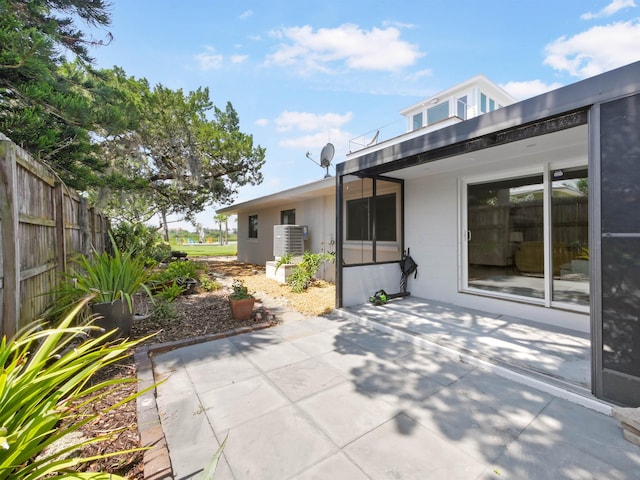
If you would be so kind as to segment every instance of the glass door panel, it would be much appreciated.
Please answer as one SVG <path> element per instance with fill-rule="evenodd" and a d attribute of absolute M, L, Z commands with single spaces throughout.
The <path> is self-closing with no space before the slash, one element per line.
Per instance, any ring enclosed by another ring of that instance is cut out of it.
<path fill-rule="evenodd" d="M 542 174 L 487 183 L 467 185 L 467 237 L 468 287 L 494 292 L 540 299 L 544 299 L 544 230 L 543 203 L 544 191 Z"/>
<path fill-rule="evenodd" d="M 552 300 L 557 301 L 589 306 L 589 256 L 588 233 L 589 228 L 588 219 L 588 173 L 586 168 L 578 169 L 560 169 L 552 172 L 551 219 L 553 285 L 552 290 Z"/>

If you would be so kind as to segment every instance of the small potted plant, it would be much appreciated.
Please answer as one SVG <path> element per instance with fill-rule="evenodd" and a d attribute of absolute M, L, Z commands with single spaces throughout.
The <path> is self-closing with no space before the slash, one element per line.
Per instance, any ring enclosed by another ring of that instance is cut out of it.
<path fill-rule="evenodd" d="M 255 301 L 255 299 L 248 291 L 246 286 L 242 280 L 237 279 L 232 282 L 232 291 L 228 298 L 232 313 L 232 317 L 237 320 L 246 320 L 251 317 Z"/>

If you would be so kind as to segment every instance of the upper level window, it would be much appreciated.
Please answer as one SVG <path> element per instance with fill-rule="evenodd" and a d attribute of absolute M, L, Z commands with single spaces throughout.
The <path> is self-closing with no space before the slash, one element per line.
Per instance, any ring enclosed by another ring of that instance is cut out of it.
<path fill-rule="evenodd" d="M 250 215 L 248 218 L 248 238 L 252 238 L 257 239 L 258 237 L 258 215 Z"/>
<path fill-rule="evenodd" d="M 427 110 L 427 123 L 428 125 L 447 119 L 449 116 L 449 101 L 445 101 L 433 107 L 432 107 Z"/>
<path fill-rule="evenodd" d="M 480 112 L 482 113 L 486 113 L 487 111 L 487 97 L 485 94 L 481 94 L 480 103 Z"/>
<path fill-rule="evenodd" d="M 457 109 L 456 115 L 460 118 L 464 120 L 467 118 L 467 105 L 468 101 L 466 95 L 457 99 Z"/>
<path fill-rule="evenodd" d="M 284 210 L 280 212 L 280 218 L 281 216 L 280 224 L 285 225 L 294 225 L 296 224 L 295 215 L 295 209 L 290 209 L 288 210 Z"/>
<path fill-rule="evenodd" d="M 417 130 L 423 127 L 423 113 L 421 112 L 419 113 L 414 115 L 413 118 L 413 125 L 412 130 Z"/>

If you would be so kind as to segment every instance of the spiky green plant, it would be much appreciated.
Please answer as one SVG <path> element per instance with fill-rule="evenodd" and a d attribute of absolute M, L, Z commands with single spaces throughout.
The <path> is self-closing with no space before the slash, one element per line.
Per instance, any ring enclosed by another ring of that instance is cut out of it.
<path fill-rule="evenodd" d="M 110 302 L 121 300 L 127 303 L 132 310 L 132 296 L 139 291 L 143 291 L 152 296 L 146 284 L 151 279 L 151 272 L 146 266 L 144 258 L 134 256 L 135 247 L 125 252 L 120 250 L 112 238 L 112 252 L 94 253 L 90 256 L 80 255 L 76 256 L 70 271 L 65 273 L 62 282 L 53 292 L 55 302 L 45 315 L 49 317 L 57 318 L 84 297 L 91 295 L 94 303 Z"/>
<path fill-rule="evenodd" d="M 295 269 L 289 277 L 287 282 L 293 292 L 297 293 L 301 293 L 309 287 L 313 281 L 319 267 L 326 262 L 335 262 L 335 255 L 331 253 L 313 253 L 309 251 L 305 251 L 301 262 L 297 264 Z"/>
<path fill-rule="evenodd" d="M 100 415 L 116 408 L 140 394 L 135 394 L 101 412 L 87 413 L 100 397 L 100 391 L 106 387 L 115 388 L 119 384 L 136 381 L 133 379 L 113 379 L 91 384 L 90 379 L 98 370 L 127 356 L 129 350 L 142 341 L 109 341 L 109 333 L 95 338 L 86 334 L 97 327 L 89 326 L 74 327 L 74 318 L 85 306 L 88 298 L 76 305 L 54 328 L 39 322 L 30 324 L 10 339 L 3 337 L 0 343 L 0 480 L 34 480 L 44 478 L 120 478 L 110 474 L 80 473 L 74 470 L 81 464 L 125 452 L 81 458 L 64 458 L 66 454 L 86 445 L 110 439 L 109 434 L 66 446 L 55 452 L 48 450 L 55 442 L 91 422 Z"/>

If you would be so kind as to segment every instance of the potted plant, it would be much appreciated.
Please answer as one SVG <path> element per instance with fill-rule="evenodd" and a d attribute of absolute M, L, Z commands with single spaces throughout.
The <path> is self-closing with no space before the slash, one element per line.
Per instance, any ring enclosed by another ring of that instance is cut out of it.
<path fill-rule="evenodd" d="M 143 291 L 152 296 L 146 284 L 150 277 L 149 269 L 146 267 L 144 258 L 133 256 L 135 248 L 123 253 L 112 240 L 112 252 L 95 253 L 90 256 L 81 255 L 76 257 L 74 267 L 67 273 L 60 287 L 53 292 L 56 297 L 55 307 L 48 312 L 52 316 L 68 311 L 69 307 L 84 297 L 90 296 L 91 300 L 88 305 L 88 312 L 95 315 L 95 324 L 107 331 L 117 330 L 118 336 L 130 336 L 134 315 L 133 297 L 136 293 Z"/>
<path fill-rule="evenodd" d="M 246 286 L 242 280 L 237 279 L 232 282 L 232 291 L 228 298 L 232 313 L 232 317 L 236 320 L 246 320 L 251 317 L 255 301 L 255 299 L 248 291 Z"/>

